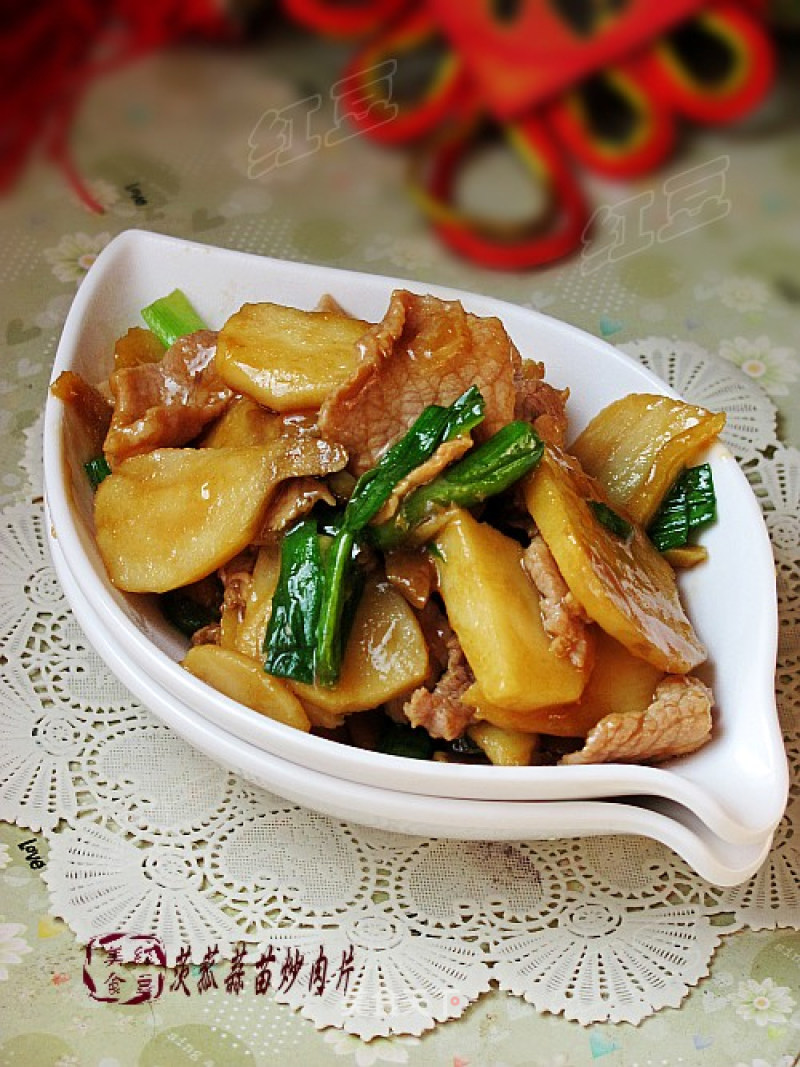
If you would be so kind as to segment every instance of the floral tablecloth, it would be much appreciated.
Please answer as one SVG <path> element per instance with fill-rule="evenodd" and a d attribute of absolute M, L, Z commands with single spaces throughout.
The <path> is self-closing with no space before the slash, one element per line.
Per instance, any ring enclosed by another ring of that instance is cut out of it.
<path fill-rule="evenodd" d="M 798 63 L 787 62 L 781 88 L 762 112 L 743 127 L 722 132 L 687 131 L 681 153 L 665 172 L 632 186 L 587 182 L 598 211 L 593 239 L 573 259 L 532 274 L 495 274 L 474 268 L 447 254 L 424 227 L 405 191 L 405 158 L 354 135 L 273 164 L 263 142 L 264 114 L 298 107 L 323 131 L 337 122 L 331 90 L 343 55 L 307 40 L 281 39 L 248 52 L 181 51 L 148 59 L 108 79 L 90 93 L 74 128 L 75 159 L 104 214 L 89 213 L 52 168 L 37 164 L 0 207 L 2 308 L 0 312 L 3 533 L 3 632 L 12 632 L 25 606 L 56 603 L 58 591 L 14 585 L 21 563 L 43 549 L 30 523 L 36 518 L 40 415 L 59 330 L 76 288 L 99 250 L 119 231 L 135 226 L 243 250 L 400 276 L 476 290 L 545 311 L 622 346 L 686 392 L 733 379 L 734 437 L 729 444 L 745 466 L 764 507 L 775 550 L 781 600 L 781 646 L 778 685 L 784 727 L 797 774 L 800 674 L 798 531 L 800 527 L 800 132 L 797 125 Z M 91 993 L 95 962 L 87 953 L 91 892 L 83 899 L 72 841 L 82 833 L 101 838 L 109 810 L 78 804 L 63 825 L 67 795 L 41 798 L 42 809 L 56 814 L 47 823 L 30 818 L 35 790 L 13 795 L 9 784 L 21 781 L 14 715 L 36 698 L 36 678 L 30 690 L 4 694 L 0 848 L 0 1064 L 112 1067 L 198 1064 L 381 1063 L 570 1067 L 594 1063 L 647 1066 L 790 1067 L 800 1051 L 800 875 L 791 819 L 779 833 L 770 877 L 724 894 L 672 866 L 665 849 L 609 841 L 593 904 L 604 894 L 627 900 L 630 915 L 646 909 L 647 888 L 658 871 L 671 905 L 696 907 L 703 950 L 693 956 L 675 1000 L 632 1025 L 610 1010 L 582 1019 L 531 998 L 476 982 L 465 1002 L 401 1034 L 380 1034 L 368 1042 L 344 1029 L 315 1027 L 313 974 L 289 996 L 270 995 L 283 979 L 278 959 L 269 990 L 267 959 L 238 984 L 235 959 L 177 961 L 159 997 L 143 981 L 141 1003 L 125 1004 L 118 990 L 101 999 Z M 66 679 L 46 683 L 135 715 L 105 675 L 79 676 L 87 660 L 59 660 Z M 400 848 L 388 834 L 371 842 L 375 870 L 385 871 Z M 5 643 L 4 677 L 15 682 L 15 648 Z M 81 638 L 64 614 L 65 647 L 78 648 Z M 584 861 L 599 872 L 604 858 L 586 846 Z M 233 797 L 238 804 L 261 803 L 255 791 Z M 688 213 L 681 196 L 702 193 Z"/>

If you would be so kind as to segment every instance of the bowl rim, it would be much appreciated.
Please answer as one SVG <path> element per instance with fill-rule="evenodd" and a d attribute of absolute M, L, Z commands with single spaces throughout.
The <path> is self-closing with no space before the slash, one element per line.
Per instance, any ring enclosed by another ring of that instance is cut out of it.
<path fill-rule="evenodd" d="M 686 775 L 687 759 L 659 767 L 613 764 L 562 767 L 504 768 L 425 763 L 352 748 L 300 732 L 243 707 L 194 678 L 147 638 L 120 608 L 116 591 L 101 581 L 94 583 L 90 597 L 103 627 L 117 628 L 133 661 L 184 704 L 247 742 L 313 770 L 334 762 L 337 777 L 380 785 L 390 775 L 403 774 L 400 791 L 445 797 L 483 796 L 490 785 L 495 800 L 514 798 L 546 803 L 575 797 L 654 795 L 686 805 L 726 840 L 757 841 L 781 819 L 788 790 L 788 774 L 775 709 L 774 675 L 764 665 L 774 663 L 777 644 L 777 610 L 767 614 L 767 623 L 758 634 L 761 698 L 769 713 L 764 716 L 766 750 L 773 763 L 772 787 L 761 812 L 752 820 L 733 815 L 707 785 Z M 491 308 L 512 310 L 572 342 L 576 339 L 630 370 L 632 366 L 651 391 L 674 395 L 663 383 L 624 352 L 560 320 L 489 297 L 437 285 L 285 261 L 200 244 L 133 229 L 117 236 L 99 255 L 79 289 L 64 327 L 53 369 L 53 378 L 70 364 L 81 323 L 92 310 L 99 284 L 134 261 L 157 257 L 158 261 L 215 257 L 223 270 L 226 263 L 253 266 L 307 283 L 324 279 L 347 279 L 350 285 L 379 286 L 387 292 L 399 286 Z M 67 564 L 81 589 L 86 578 L 75 570 L 85 557 L 85 549 L 68 484 L 61 404 L 48 395 L 44 427 L 45 490 L 53 526 Z M 771 549 L 757 502 L 743 474 L 739 474 L 748 491 L 754 532 L 753 563 L 772 578 L 774 606 L 774 574 Z M 731 456 L 723 446 L 714 445 L 714 456 Z"/>

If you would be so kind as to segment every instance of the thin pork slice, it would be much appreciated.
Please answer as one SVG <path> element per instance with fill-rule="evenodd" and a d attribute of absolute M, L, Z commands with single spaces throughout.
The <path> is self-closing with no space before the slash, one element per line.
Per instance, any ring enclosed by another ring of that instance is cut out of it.
<path fill-rule="evenodd" d="M 111 375 L 110 385 L 114 400 L 114 412 L 104 446 L 105 454 L 112 469 L 126 458 L 164 447 L 179 447 L 192 441 L 207 424 L 222 414 L 234 395 L 217 374 L 214 365 L 216 332 L 201 330 L 180 339 L 171 346 L 159 363 L 147 363 L 117 370 Z"/>
<path fill-rule="evenodd" d="M 498 318 L 480 318 L 465 311 L 460 303 L 398 290 L 393 293 L 385 318 L 369 330 L 359 342 L 363 359 L 354 375 L 323 402 L 319 420 L 320 432 L 327 438 L 343 445 L 350 455 L 350 469 L 358 475 L 373 467 L 390 446 L 399 440 L 426 406 L 432 404 L 449 405 L 474 384 L 480 389 L 486 404 L 486 419 L 473 431 L 476 441 L 483 440 L 514 419 L 516 398 L 515 381 L 522 359 Z"/>
<path fill-rule="evenodd" d="M 668 676 L 659 683 L 650 706 L 642 712 L 613 713 L 606 716 L 590 731 L 583 748 L 562 758 L 561 764 L 588 764 L 608 762 L 656 763 L 695 751 L 710 739 L 712 727 L 711 711 L 713 698 L 710 688 L 694 676 Z"/>

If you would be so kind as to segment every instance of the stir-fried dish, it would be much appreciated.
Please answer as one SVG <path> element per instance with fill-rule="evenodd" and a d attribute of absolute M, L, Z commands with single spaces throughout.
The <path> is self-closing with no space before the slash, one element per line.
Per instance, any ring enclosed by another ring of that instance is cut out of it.
<path fill-rule="evenodd" d="M 95 448 L 86 470 L 94 486 L 95 537 L 110 579 L 119 590 L 158 595 L 165 616 L 190 638 L 183 667 L 230 698 L 284 723 L 362 748 L 447 762 L 484 762 L 503 765 L 657 762 L 694 751 L 711 738 L 713 696 L 695 671 L 707 656 L 679 598 L 675 568 L 700 564 L 706 555 L 694 532 L 717 517 L 711 468 L 696 459 L 720 433 L 725 417 L 662 395 L 634 394 L 615 401 L 571 441 L 566 410 L 567 392 L 548 385 L 543 365 L 522 358 L 498 318 L 471 315 L 457 302 L 396 290 L 380 323 L 359 321 L 326 296 L 314 312 L 269 303 L 245 304 L 216 332 L 207 328 L 178 290 L 142 311 L 147 328 L 135 327 L 117 341 L 109 381 L 93 385 L 67 371 L 52 388 L 77 413 Z"/>

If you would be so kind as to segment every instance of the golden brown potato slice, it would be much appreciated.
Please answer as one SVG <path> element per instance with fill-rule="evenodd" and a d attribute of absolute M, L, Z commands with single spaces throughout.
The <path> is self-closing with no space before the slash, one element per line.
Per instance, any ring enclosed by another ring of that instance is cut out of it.
<path fill-rule="evenodd" d="M 221 648 L 216 645 L 198 645 L 189 650 L 182 663 L 189 672 L 228 697 L 270 718 L 307 732 L 310 728 L 310 723 L 298 699 L 280 681 L 265 673 L 261 664 L 237 651 Z"/>
<path fill-rule="evenodd" d="M 282 479 L 307 473 L 321 474 L 344 465 L 347 456 L 342 450 L 316 439 L 307 439 L 288 452 L 279 445 L 223 449 L 161 449 L 125 460 L 99 487 L 95 497 L 95 521 L 98 546 L 112 582 L 120 589 L 133 592 L 164 592 L 196 581 L 217 569 L 254 541 L 259 533 L 265 509 Z"/>
<path fill-rule="evenodd" d="M 237 395 L 225 411 L 196 442 L 198 447 L 241 447 L 270 444 L 282 440 L 284 445 L 299 436 L 310 436 L 319 437 L 315 416 L 311 414 L 296 413 L 287 415 L 270 410 L 247 396 Z"/>
<path fill-rule="evenodd" d="M 598 722 L 609 714 L 644 711 L 651 702 L 656 687 L 665 673 L 643 659 L 631 655 L 623 646 L 599 629 L 596 633 L 596 651 L 594 667 L 579 701 L 572 704 L 547 707 L 527 712 L 514 711 L 493 706 L 475 685 L 462 696 L 463 701 L 474 708 L 478 719 L 508 729 L 566 737 L 585 737 Z"/>
<path fill-rule="evenodd" d="M 683 469 L 691 463 L 696 455 L 719 435 L 725 423 L 725 416 L 667 397 L 648 394 L 631 394 L 607 406 L 589 423 L 570 450 L 579 460 L 584 470 L 598 480 L 605 488 L 612 506 L 622 507 L 639 523 L 646 526 L 653 517 L 665 495 Z"/>
<path fill-rule="evenodd" d="M 64 408 L 64 435 L 68 453 L 74 456 L 80 463 L 102 454 L 104 441 L 110 425 L 113 413 L 113 405 L 99 390 L 73 371 L 63 371 L 49 389 L 51 394 L 63 402 Z"/>
<path fill-rule="evenodd" d="M 661 552 L 664 557 L 674 569 L 679 570 L 688 569 L 706 561 L 708 557 L 708 551 L 703 545 L 688 544 Z"/>
<path fill-rule="evenodd" d="M 554 448 L 548 448 L 536 470 L 524 481 L 526 505 L 570 589 L 590 618 L 633 653 L 666 672 L 685 673 L 704 660 L 706 653 L 680 603 L 674 572 L 635 522 L 627 539 L 611 532 L 596 516 L 588 501 L 607 502 L 602 487 L 586 475 L 575 460 Z"/>
<path fill-rule="evenodd" d="M 468 727 L 468 735 L 483 751 L 492 764 L 500 766 L 528 766 L 532 758 L 538 747 L 539 738 L 536 734 L 500 727 L 488 722 L 480 722 Z"/>
<path fill-rule="evenodd" d="M 361 360 L 356 343 L 369 327 L 369 323 L 330 311 L 306 311 L 269 303 L 246 304 L 227 321 L 217 337 L 216 367 L 219 374 L 230 387 L 277 411 L 294 411 L 318 408 L 326 397 L 352 376 Z"/>
<path fill-rule="evenodd" d="M 522 567 L 522 547 L 489 525 L 477 522 L 467 511 L 458 511 L 434 539 L 439 584 L 450 624 L 455 631 L 481 691 L 492 704 L 519 711 L 574 701 L 580 696 L 589 673 L 591 654 L 584 667 L 577 667 L 566 658 L 556 655 L 543 625 L 539 594 Z"/>
<path fill-rule="evenodd" d="M 159 363 L 166 351 L 163 344 L 159 340 L 150 330 L 140 327 L 131 327 L 126 334 L 117 339 L 114 346 L 114 370 L 137 366 L 147 363 Z"/>
<path fill-rule="evenodd" d="M 298 697 L 311 724 L 312 728 L 322 732 L 330 732 L 338 730 L 345 723 L 346 713 L 330 711 L 312 704 Z"/>
<path fill-rule="evenodd" d="M 368 580 L 356 612 L 337 684 L 329 688 L 292 681 L 288 683 L 305 704 L 312 705 L 328 715 L 322 717 L 327 722 L 329 717 L 374 708 L 422 684 L 428 671 L 428 652 L 425 640 L 414 613 L 402 595 L 386 582 Z"/>
<path fill-rule="evenodd" d="M 222 415 L 209 428 L 197 442 L 199 447 L 217 448 L 230 447 L 242 447 L 272 443 L 280 438 L 286 429 L 283 417 L 276 412 L 267 409 L 249 397 L 237 396 Z"/>

